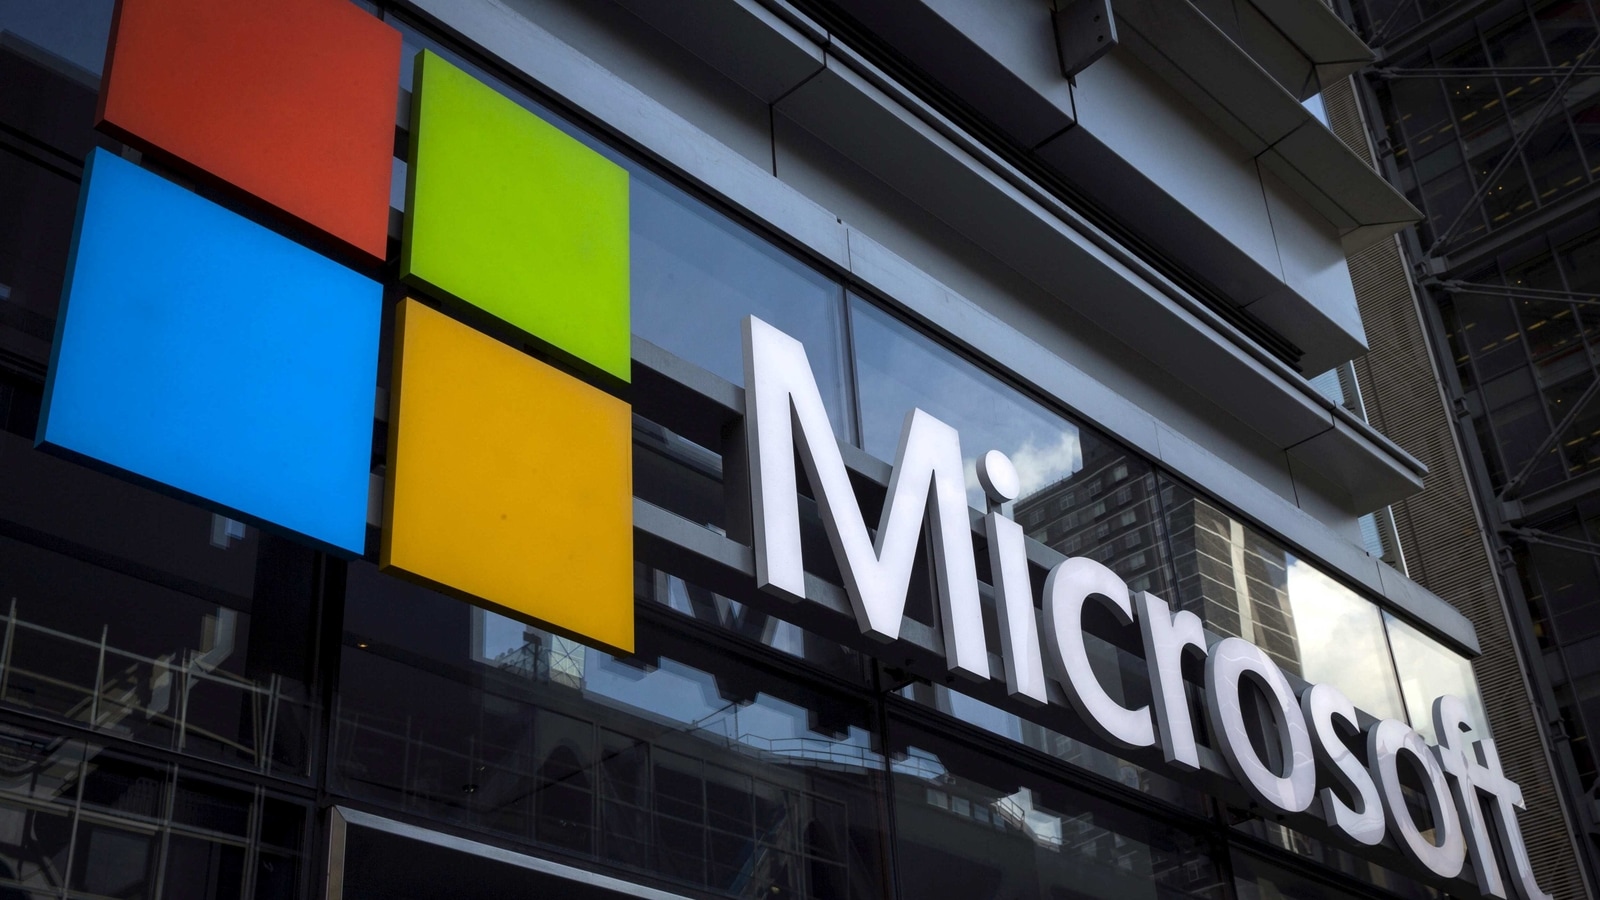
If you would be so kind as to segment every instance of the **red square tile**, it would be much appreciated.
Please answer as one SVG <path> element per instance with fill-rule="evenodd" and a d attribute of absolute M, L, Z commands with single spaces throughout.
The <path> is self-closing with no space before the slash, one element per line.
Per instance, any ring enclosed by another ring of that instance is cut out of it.
<path fill-rule="evenodd" d="M 379 260 L 385 255 L 401 43 L 400 33 L 346 0 L 120 0 L 101 100 L 101 127 L 136 147 L 167 154 Z"/>

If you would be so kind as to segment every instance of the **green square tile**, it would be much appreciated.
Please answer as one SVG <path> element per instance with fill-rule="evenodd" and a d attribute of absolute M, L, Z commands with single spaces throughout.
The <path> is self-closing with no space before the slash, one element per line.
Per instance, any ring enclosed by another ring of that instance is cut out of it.
<path fill-rule="evenodd" d="M 628 175 L 623 169 L 437 55 L 424 50 L 417 60 L 414 86 L 411 159 L 401 273 L 406 282 L 471 304 L 601 371 L 628 382 L 630 376 Z"/>

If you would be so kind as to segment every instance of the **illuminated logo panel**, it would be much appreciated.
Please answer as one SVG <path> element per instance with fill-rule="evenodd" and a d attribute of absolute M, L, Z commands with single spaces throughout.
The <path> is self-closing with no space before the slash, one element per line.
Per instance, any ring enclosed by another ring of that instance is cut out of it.
<path fill-rule="evenodd" d="M 414 300 L 404 300 L 398 310 L 381 566 L 435 587 L 487 603 L 520 618 L 535 618 L 558 632 L 629 653 L 633 649 L 631 415 L 629 405 Z"/>
<path fill-rule="evenodd" d="M 385 258 L 401 45 L 400 33 L 346 0 L 274 0 L 270 3 L 221 2 L 217 0 L 120 0 L 100 108 L 101 126 L 127 142 L 178 159 L 379 260 Z"/>
<path fill-rule="evenodd" d="M 572 361 L 623 382 L 630 380 L 628 175 L 623 169 L 435 54 L 423 52 L 416 62 L 406 228 L 400 269 L 407 282 L 430 293 L 463 301 L 550 345 Z"/>
<path fill-rule="evenodd" d="M 382 295 L 382 286 L 102 149 L 89 157 L 38 436 L 40 446 L 120 472 L 243 518 L 280 527 L 331 549 L 359 556 L 364 545 Z"/>

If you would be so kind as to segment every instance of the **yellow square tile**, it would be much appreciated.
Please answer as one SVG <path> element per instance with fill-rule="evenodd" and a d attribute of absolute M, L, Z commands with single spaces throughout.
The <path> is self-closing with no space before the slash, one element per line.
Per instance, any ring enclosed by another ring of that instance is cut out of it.
<path fill-rule="evenodd" d="M 386 495 L 380 563 L 387 570 L 588 643 L 628 652 L 633 649 L 631 419 L 629 405 L 409 298 L 397 308 L 394 377 L 392 383 Z"/>

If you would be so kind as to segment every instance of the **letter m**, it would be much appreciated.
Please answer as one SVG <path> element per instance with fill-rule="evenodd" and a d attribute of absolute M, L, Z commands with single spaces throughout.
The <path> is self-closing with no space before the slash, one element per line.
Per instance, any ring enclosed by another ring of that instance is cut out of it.
<path fill-rule="evenodd" d="M 923 522 L 931 517 L 933 558 L 947 663 L 951 671 L 986 680 L 989 675 L 959 439 L 955 429 L 919 409 L 906 415 L 883 512 L 874 537 L 869 532 L 802 344 L 756 317 L 746 317 L 743 329 L 745 384 L 745 429 L 748 448 L 757 587 L 794 601 L 805 597 L 795 451 L 805 468 L 861 631 L 876 639 L 888 641 L 898 639 Z"/>

